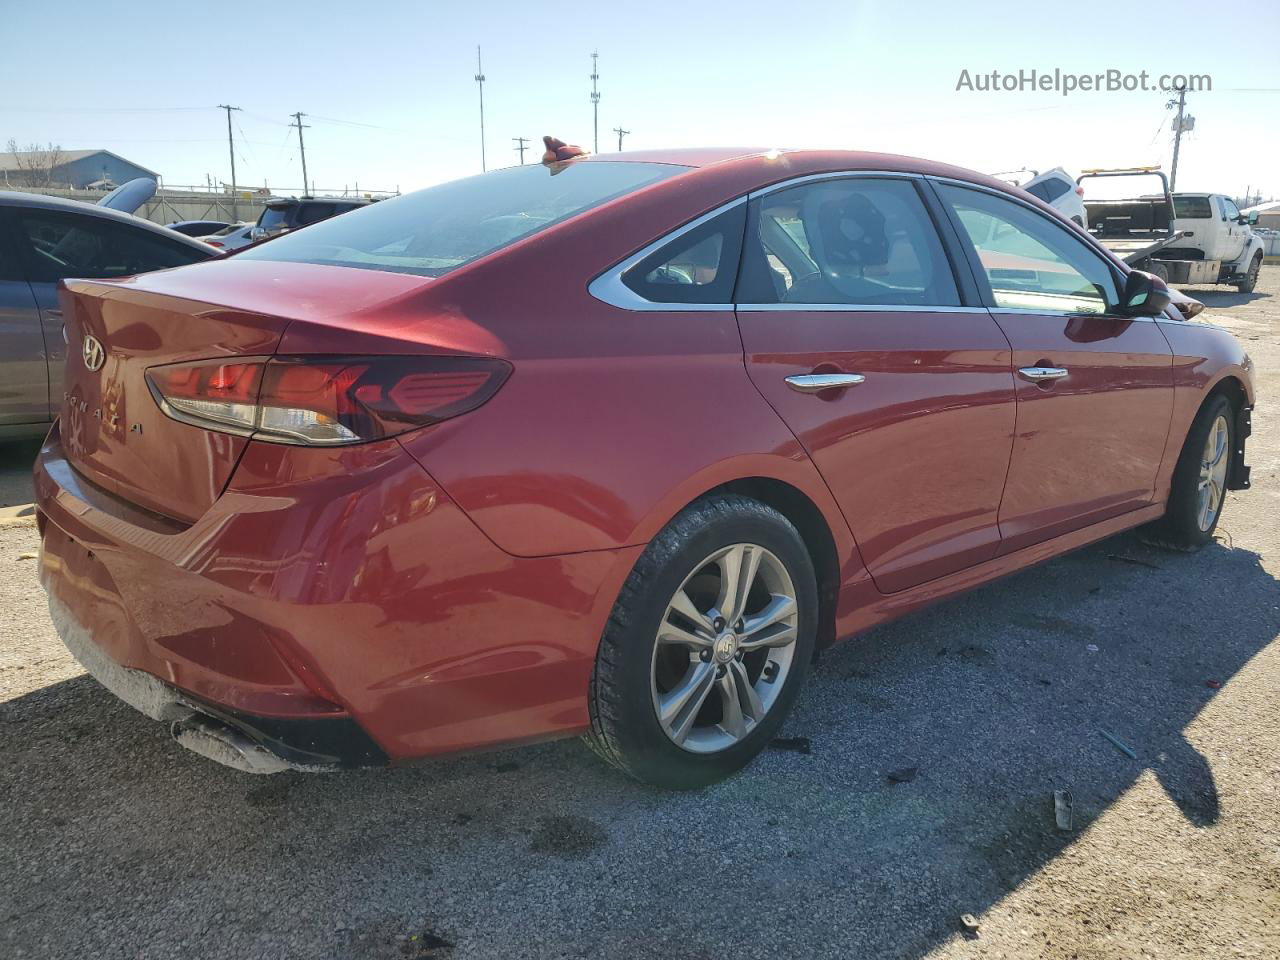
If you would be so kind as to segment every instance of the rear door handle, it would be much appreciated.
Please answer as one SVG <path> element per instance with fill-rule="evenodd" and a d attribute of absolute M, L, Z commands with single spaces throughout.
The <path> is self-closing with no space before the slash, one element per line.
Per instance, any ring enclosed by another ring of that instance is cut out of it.
<path fill-rule="evenodd" d="M 1068 376 L 1067 368 L 1049 367 L 1040 367 L 1025 367 L 1018 370 L 1019 375 L 1028 380 L 1035 382 L 1054 381 Z"/>
<path fill-rule="evenodd" d="M 808 374 L 791 376 L 785 378 L 786 383 L 793 389 L 801 393 L 812 394 L 827 390 L 845 388 L 863 383 L 866 378 L 860 374 Z"/>

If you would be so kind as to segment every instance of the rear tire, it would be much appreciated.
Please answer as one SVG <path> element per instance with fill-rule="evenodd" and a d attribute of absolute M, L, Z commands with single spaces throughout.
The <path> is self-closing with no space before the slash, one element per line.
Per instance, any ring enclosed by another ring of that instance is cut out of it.
<path fill-rule="evenodd" d="M 818 618 L 816 575 L 804 542 L 794 525 L 772 507 L 739 495 L 711 495 L 691 504 L 654 538 L 636 564 L 616 602 L 602 637 L 589 690 L 590 730 L 585 739 L 595 753 L 635 779 L 664 788 L 689 789 L 715 783 L 744 767 L 770 742 L 788 714 L 812 659 Z"/>
<path fill-rule="evenodd" d="M 1169 273 L 1166 265 L 1158 261 L 1149 261 L 1146 270 L 1163 281 L 1167 284 L 1169 280 Z"/>
<path fill-rule="evenodd" d="M 1175 468 L 1165 516 L 1142 530 L 1143 539 L 1152 544 L 1170 549 L 1192 552 L 1211 542 L 1225 502 L 1226 482 L 1235 448 L 1235 411 L 1227 396 L 1219 394 L 1210 398 L 1196 415 Z"/>
<path fill-rule="evenodd" d="M 1237 289 L 1242 293 L 1249 293 L 1254 292 L 1259 278 L 1260 268 L 1263 260 L 1263 256 L 1259 251 L 1254 257 L 1246 274 L 1246 278 L 1237 285 Z"/>

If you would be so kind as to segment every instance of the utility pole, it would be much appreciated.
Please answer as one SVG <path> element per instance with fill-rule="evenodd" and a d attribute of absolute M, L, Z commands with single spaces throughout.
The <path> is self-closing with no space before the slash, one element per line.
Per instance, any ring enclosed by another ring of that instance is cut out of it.
<path fill-rule="evenodd" d="M 478 85 L 479 89 L 480 124 L 480 137 L 482 168 L 482 173 L 487 170 L 485 155 L 484 108 L 483 85 L 486 79 L 482 71 L 481 58 L 481 48 L 477 44 L 477 71 L 474 78 Z"/>
<path fill-rule="evenodd" d="M 623 137 L 632 131 L 622 129 L 621 126 L 617 128 L 613 128 L 613 132 L 618 133 L 618 151 L 621 152 L 622 150 Z"/>
<path fill-rule="evenodd" d="M 289 126 L 296 126 L 298 131 L 301 161 L 303 177 L 303 195 L 307 196 L 310 190 L 307 172 L 305 156 L 305 148 L 302 130 L 311 126 L 302 124 L 302 118 L 307 115 L 302 112 L 296 112 L 292 115 L 295 119 L 295 123 Z"/>
<path fill-rule="evenodd" d="M 227 113 L 227 125 L 231 171 L 232 220 L 238 222 L 234 145 L 232 131 L 231 112 L 242 110 L 238 106 L 219 105 L 219 109 L 224 109 Z"/>
<path fill-rule="evenodd" d="M 520 137 L 515 137 L 511 139 L 518 144 L 514 149 L 519 152 L 520 160 L 520 165 L 524 165 L 524 155 L 528 141 L 528 138 Z"/>
<path fill-rule="evenodd" d="M 593 64 L 591 77 L 592 83 L 592 91 L 590 95 L 590 99 L 593 106 L 593 152 L 599 153 L 598 128 L 598 105 L 601 97 L 597 86 L 598 78 L 598 51 L 591 54 Z"/>
<path fill-rule="evenodd" d="M 1176 189 L 1177 166 L 1179 157 L 1180 141 L 1184 126 L 1184 114 L 1186 95 L 1186 90 L 1184 86 L 1178 88 L 1178 99 L 1167 101 L 1166 108 L 1177 107 L 1177 114 L 1174 122 L 1175 136 L 1170 179 L 1170 193 Z"/>

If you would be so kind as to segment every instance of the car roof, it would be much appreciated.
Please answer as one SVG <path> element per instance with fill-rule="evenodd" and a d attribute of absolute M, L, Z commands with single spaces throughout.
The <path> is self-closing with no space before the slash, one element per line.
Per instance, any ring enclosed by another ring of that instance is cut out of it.
<path fill-rule="evenodd" d="M 913 174 L 953 179 L 986 186 L 1017 196 L 1023 193 L 1006 182 L 973 170 L 916 157 L 869 151 L 821 149 L 757 148 L 700 148 L 619 152 L 591 155 L 568 162 L 643 162 L 676 164 L 692 168 L 700 175 L 715 175 L 716 179 L 750 184 L 748 190 L 800 176 L 847 171 L 871 171 Z M 684 176 L 665 181 L 670 185 Z"/>
<path fill-rule="evenodd" d="M 280 207 L 308 203 L 343 203 L 355 205 L 366 205 L 372 203 L 370 199 L 355 197 L 319 197 L 307 196 L 305 197 L 270 197 L 264 201 L 264 205 L 269 207 L 273 206 Z"/>
<path fill-rule="evenodd" d="M 209 250 L 208 245 L 140 217 L 77 200 L 59 197 L 11 191 L 0 191 L 0 207 L 41 209 L 112 220 L 156 233 L 202 250 Z"/>

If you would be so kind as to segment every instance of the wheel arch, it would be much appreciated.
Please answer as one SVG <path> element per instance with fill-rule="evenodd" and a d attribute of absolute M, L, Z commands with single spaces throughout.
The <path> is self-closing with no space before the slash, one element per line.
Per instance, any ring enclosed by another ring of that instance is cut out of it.
<path fill-rule="evenodd" d="M 1228 374 L 1217 381 L 1207 393 L 1196 413 L 1197 417 L 1206 406 L 1219 396 L 1227 397 L 1233 415 L 1234 443 L 1227 475 L 1227 488 L 1233 490 L 1248 489 L 1250 485 L 1249 469 L 1245 462 L 1245 443 L 1251 432 L 1251 419 L 1252 399 L 1242 381 L 1234 375 Z"/>
<path fill-rule="evenodd" d="M 809 497 L 797 488 L 783 481 L 767 477 L 745 477 L 724 484 L 712 492 L 733 493 L 763 502 L 783 515 L 796 527 L 806 546 L 815 570 L 819 600 L 818 629 L 815 648 L 821 650 L 833 645 L 836 639 L 835 621 L 840 581 L 841 564 L 834 536 L 825 515 Z"/>
<path fill-rule="evenodd" d="M 835 621 L 840 584 L 846 579 L 845 568 L 862 569 L 861 559 L 849 528 L 824 485 L 807 490 L 793 480 L 762 472 L 748 472 L 701 485 L 692 492 L 686 489 L 677 506 L 668 506 L 661 518 L 651 517 L 644 526 L 652 530 L 649 539 L 695 502 L 707 496 L 729 493 L 754 499 L 775 509 L 793 524 L 799 532 L 814 566 L 820 603 L 816 649 L 824 649 L 836 640 Z M 824 506 L 818 499 L 829 501 Z"/>
<path fill-rule="evenodd" d="M 1241 379 L 1231 374 L 1227 374 L 1218 380 L 1206 393 L 1197 413 L 1217 395 L 1222 394 L 1227 396 L 1233 407 L 1237 412 L 1244 407 L 1251 405 L 1251 399 Z"/>

